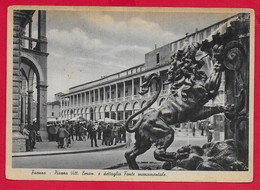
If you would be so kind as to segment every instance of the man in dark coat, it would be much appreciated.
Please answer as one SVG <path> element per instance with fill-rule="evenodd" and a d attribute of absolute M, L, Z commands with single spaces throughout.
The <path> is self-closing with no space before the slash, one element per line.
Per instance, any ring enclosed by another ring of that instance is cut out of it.
<path fill-rule="evenodd" d="M 64 148 L 64 139 L 69 136 L 69 132 L 65 129 L 63 125 L 59 128 L 58 132 L 59 142 L 58 148 Z"/>
<path fill-rule="evenodd" d="M 91 131 L 90 132 L 91 146 L 92 148 L 93 146 L 93 140 L 95 144 L 95 147 L 99 147 L 97 145 L 97 137 L 96 139 L 97 133 L 97 127 L 98 129 L 97 122 L 94 126 L 92 123 Z"/>

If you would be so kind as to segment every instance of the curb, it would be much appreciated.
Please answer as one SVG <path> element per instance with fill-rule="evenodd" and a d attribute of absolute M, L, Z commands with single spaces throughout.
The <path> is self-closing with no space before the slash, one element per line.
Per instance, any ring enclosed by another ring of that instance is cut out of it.
<path fill-rule="evenodd" d="M 126 143 L 124 143 L 122 144 L 110 147 L 99 148 L 83 150 L 64 151 L 60 151 L 46 152 L 35 152 L 19 153 L 14 153 L 13 152 L 12 157 L 23 157 L 40 156 L 48 156 L 52 155 L 69 154 L 86 153 L 91 152 L 95 152 L 109 150 L 119 148 L 126 146 Z"/>

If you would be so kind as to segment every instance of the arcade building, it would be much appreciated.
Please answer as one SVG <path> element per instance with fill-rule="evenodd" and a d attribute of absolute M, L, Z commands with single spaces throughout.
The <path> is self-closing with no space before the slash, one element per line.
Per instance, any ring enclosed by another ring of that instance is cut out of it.
<path fill-rule="evenodd" d="M 12 152 L 24 152 L 26 147 L 25 144 L 25 138 L 21 133 L 22 129 L 27 125 L 32 124 L 34 119 L 40 131 L 42 138 L 47 138 L 46 126 L 47 120 L 47 109 L 46 105 L 47 101 L 47 55 L 48 57 L 47 49 L 46 26 L 46 11 L 22 10 L 14 10 L 13 15 L 13 72 L 12 74 L 13 78 L 12 93 L 13 93 L 12 104 Z M 32 31 L 37 31 L 37 38 L 32 37 Z M 34 26 L 33 21 L 33 17 L 35 17 L 36 22 Z M 36 114 L 34 112 L 33 110 L 36 110 Z M 33 118 L 35 114 L 36 118 Z"/>

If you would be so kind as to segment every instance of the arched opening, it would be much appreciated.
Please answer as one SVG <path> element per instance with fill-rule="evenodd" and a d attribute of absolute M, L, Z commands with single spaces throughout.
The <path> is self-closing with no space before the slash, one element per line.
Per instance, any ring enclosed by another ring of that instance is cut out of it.
<path fill-rule="evenodd" d="M 90 119 L 91 120 L 93 121 L 94 119 L 94 110 L 91 106 L 89 109 Z"/>
<path fill-rule="evenodd" d="M 95 121 L 99 119 L 98 116 L 98 107 L 95 107 L 94 110 L 93 116 L 94 116 L 93 120 Z"/>
<path fill-rule="evenodd" d="M 127 103 L 125 106 L 125 119 L 128 119 L 132 114 L 132 108 L 130 104 L 131 103 Z"/>
<path fill-rule="evenodd" d="M 110 111 L 111 109 L 111 119 L 115 119 L 116 121 L 116 109 L 115 105 L 112 105 Z"/>
<path fill-rule="evenodd" d="M 107 104 L 104 109 L 105 114 L 105 118 L 109 118 L 110 117 L 109 114 L 110 113 L 109 106 Z"/>
<path fill-rule="evenodd" d="M 21 110 L 20 108 L 21 124 L 22 127 L 32 124 L 35 122 L 35 128 L 36 130 L 40 130 L 40 126 L 45 126 L 46 128 L 47 122 L 47 108 L 44 113 L 46 114 L 41 113 L 41 109 L 44 105 L 42 105 L 44 101 L 46 107 L 46 105 L 47 99 L 43 100 L 41 100 L 42 95 L 41 97 L 42 92 L 40 86 L 40 77 L 38 69 L 32 61 L 24 57 L 21 57 L 21 61 L 20 70 L 22 80 L 21 84 L 20 99 Z M 41 118 L 40 116 L 40 112 L 43 116 Z"/>
<path fill-rule="evenodd" d="M 100 106 L 99 111 L 99 119 L 104 119 L 105 115 L 104 107 L 102 106 Z"/>
<path fill-rule="evenodd" d="M 124 115 L 123 117 L 124 113 L 124 108 L 122 104 L 119 104 L 117 107 L 117 120 L 123 120 L 124 119 Z"/>

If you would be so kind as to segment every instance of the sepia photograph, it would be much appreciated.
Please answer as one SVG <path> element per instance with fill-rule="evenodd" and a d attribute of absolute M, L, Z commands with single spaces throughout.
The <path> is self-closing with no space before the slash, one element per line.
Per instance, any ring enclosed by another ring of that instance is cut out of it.
<path fill-rule="evenodd" d="M 9 8 L 8 14 L 7 106 L 6 175 L 8 179 L 23 180 L 68 180 L 91 181 L 123 181 L 234 182 L 249 182 L 253 180 L 253 134 L 254 26 L 254 11 L 247 9 L 150 8 L 106 7 L 60 7 L 14 6 Z"/>

